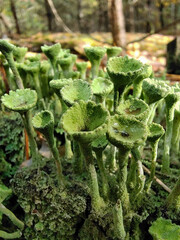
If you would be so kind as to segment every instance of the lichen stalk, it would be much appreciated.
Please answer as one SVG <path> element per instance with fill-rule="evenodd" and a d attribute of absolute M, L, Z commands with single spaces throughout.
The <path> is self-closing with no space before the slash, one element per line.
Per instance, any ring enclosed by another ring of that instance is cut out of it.
<path fill-rule="evenodd" d="M 157 140 L 153 143 L 152 144 L 152 155 L 150 175 L 148 181 L 147 179 L 146 188 L 147 192 L 148 192 L 152 184 L 155 174 L 156 165 L 157 155 L 158 147 L 159 139 Z"/>
<path fill-rule="evenodd" d="M 5 56 L 12 71 L 14 75 L 17 86 L 19 89 L 24 89 L 23 81 L 22 80 L 16 67 L 13 57 L 13 53 L 11 52 L 7 53 L 4 53 Z"/>
<path fill-rule="evenodd" d="M 103 195 L 106 201 L 108 199 L 109 191 L 109 187 L 106 169 L 105 168 L 103 160 L 103 151 L 101 150 L 96 150 L 95 152 L 98 165 L 99 168 L 102 181 L 102 189 Z"/>
<path fill-rule="evenodd" d="M 82 174 L 84 165 L 83 163 L 83 159 L 80 149 L 78 142 L 74 140 L 73 143 L 73 160 L 74 160 L 73 164 L 74 172 L 77 174 Z"/>
<path fill-rule="evenodd" d="M 173 209 L 174 207 L 175 211 L 178 211 L 176 212 L 180 213 L 180 177 L 179 177 L 173 189 L 167 198 L 166 202 L 166 206 L 170 209 Z"/>
<path fill-rule="evenodd" d="M 127 190 L 127 168 L 129 152 L 129 149 L 126 149 L 122 147 L 123 148 L 118 148 L 118 153 L 117 155 L 119 168 L 118 171 L 117 181 L 118 179 L 119 190 L 118 194 L 119 198 L 121 201 L 123 209 L 125 214 L 130 210 L 130 207 L 129 194 Z"/>
<path fill-rule="evenodd" d="M 164 149 L 162 163 L 162 172 L 165 173 L 169 173 L 170 171 L 170 153 L 171 143 L 173 127 L 174 111 L 174 107 L 168 108 L 167 106 L 166 108 L 166 129 L 164 143 Z"/>
<path fill-rule="evenodd" d="M 30 147 L 32 158 L 32 162 L 35 164 L 39 164 L 40 158 L 40 153 L 39 155 L 37 144 L 34 138 L 34 133 L 32 123 L 31 115 L 30 111 L 27 111 L 27 112 L 21 115 L 23 120 L 24 125 L 27 132 L 28 137 L 30 145 Z"/>
<path fill-rule="evenodd" d="M 0 237 L 4 239 L 13 239 L 20 238 L 22 235 L 21 231 L 17 230 L 16 232 L 12 233 L 8 233 L 4 231 L 1 231 L 0 229 Z"/>
<path fill-rule="evenodd" d="M 8 209 L 1 203 L 0 204 L 0 212 L 8 217 L 12 222 L 12 223 L 22 230 L 24 227 L 24 223 L 20 220 Z"/>
<path fill-rule="evenodd" d="M 114 236 L 118 239 L 125 240 L 126 234 L 124 227 L 123 218 L 123 214 L 121 201 L 119 200 L 115 205 L 113 208 L 113 215 L 114 231 Z"/>
<path fill-rule="evenodd" d="M 92 204 L 92 207 L 97 211 L 101 209 L 104 205 L 103 199 L 100 197 L 98 181 L 97 176 L 96 170 L 94 165 L 94 161 L 92 153 L 91 145 L 90 144 L 86 144 L 80 143 L 80 148 L 83 155 L 85 159 L 87 168 L 89 174 L 90 180 L 90 192 Z"/>

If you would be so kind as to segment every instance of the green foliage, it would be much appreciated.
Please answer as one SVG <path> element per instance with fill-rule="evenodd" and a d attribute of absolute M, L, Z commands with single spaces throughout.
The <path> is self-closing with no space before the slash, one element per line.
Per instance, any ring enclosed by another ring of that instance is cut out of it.
<path fill-rule="evenodd" d="M 6 176 L 10 177 L 15 171 L 23 160 L 24 152 L 24 139 L 23 126 L 22 121 L 20 117 L 17 113 L 10 112 L 4 113 L 6 112 L 0 112 L 0 167 L 1 179 L 6 177 L 4 176 Z"/>
<path fill-rule="evenodd" d="M 25 213 L 25 224 L 26 226 L 24 235 L 26 240 L 41 240 L 50 239 L 54 240 L 59 239 L 75 239 L 77 229 L 79 225 L 81 225 L 85 216 L 86 207 L 86 194 L 84 190 L 81 186 L 74 183 L 70 183 L 68 187 L 64 190 L 60 191 L 54 187 L 53 176 L 55 170 L 53 164 L 49 162 L 45 167 L 41 168 L 41 173 L 38 172 L 37 169 L 29 168 L 23 169 L 15 174 L 13 182 L 13 190 L 18 197 L 19 205 L 24 209 Z"/>

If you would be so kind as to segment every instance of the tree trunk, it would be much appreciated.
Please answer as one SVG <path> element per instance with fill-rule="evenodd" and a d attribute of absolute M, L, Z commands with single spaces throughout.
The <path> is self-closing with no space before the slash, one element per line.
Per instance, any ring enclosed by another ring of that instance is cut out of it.
<path fill-rule="evenodd" d="M 77 19 L 79 31 L 82 32 L 83 31 L 82 24 L 82 0 L 77 0 Z"/>
<path fill-rule="evenodd" d="M 10 36 L 11 38 L 12 35 L 10 27 L 7 21 L 6 20 L 5 15 L 4 17 L 3 13 L 0 14 L 0 19 L 2 22 L 2 23 L 4 26 L 8 34 L 8 36 Z"/>
<path fill-rule="evenodd" d="M 53 16 L 48 2 L 47 0 L 44 0 L 45 3 L 46 13 L 48 25 L 48 31 L 51 32 L 52 30 L 52 20 Z"/>
<path fill-rule="evenodd" d="M 165 26 L 164 21 L 163 11 L 164 7 L 163 3 L 160 3 L 159 9 L 160 15 L 160 17 L 159 21 L 160 19 L 161 28 L 163 28 Z"/>
<path fill-rule="evenodd" d="M 125 47 L 126 43 L 126 39 L 125 24 L 123 10 L 123 4 L 122 0 L 111 0 L 111 24 L 113 40 L 114 45 L 119 46 Z"/>
<path fill-rule="evenodd" d="M 17 34 L 21 34 L 21 32 L 18 19 L 17 16 L 15 2 L 14 0 L 10 0 L 10 5 L 11 9 L 15 22 L 16 30 Z"/>
<path fill-rule="evenodd" d="M 151 32 L 151 28 L 150 19 L 149 19 L 151 8 L 150 10 L 151 4 L 151 0 L 147 0 L 146 6 L 147 4 L 147 8 L 148 14 L 147 12 L 148 17 L 147 15 L 146 28 L 146 32 L 148 32 L 146 33 Z"/>

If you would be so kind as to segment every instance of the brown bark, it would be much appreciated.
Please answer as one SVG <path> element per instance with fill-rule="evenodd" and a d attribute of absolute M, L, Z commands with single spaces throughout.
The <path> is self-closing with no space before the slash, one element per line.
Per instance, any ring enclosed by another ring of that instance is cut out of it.
<path fill-rule="evenodd" d="M 21 34 L 21 32 L 18 19 L 17 16 L 15 2 L 14 0 L 10 0 L 10 4 L 12 13 L 15 21 L 16 30 L 17 34 Z"/>
<path fill-rule="evenodd" d="M 122 0 L 111 0 L 111 6 L 110 4 L 111 10 L 110 8 L 111 16 L 111 28 L 113 39 L 113 41 L 114 45 L 119 46 L 120 46 L 124 47 L 126 44 L 126 39 L 125 24 L 123 10 L 123 4 Z"/>
<path fill-rule="evenodd" d="M 53 16 L 48 2 L 47 0 L 44 0 L 45 4 L 46 13 L 48 25 L 48 31 L 51 32 L 52 30 L 52 20 Z"/>

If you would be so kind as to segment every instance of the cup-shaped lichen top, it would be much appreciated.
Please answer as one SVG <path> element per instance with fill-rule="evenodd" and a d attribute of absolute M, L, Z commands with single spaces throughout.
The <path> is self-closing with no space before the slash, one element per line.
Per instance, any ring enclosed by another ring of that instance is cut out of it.
<path fill-rule="evenodd" d="M 104 136 L 101 136 L 93 141 L 92 144 L 92 149 L 95 150 L 104 150 L 108 144 L 108 139 L 107 141 L 106 135 L 102 135 Z"/>
<path fill-rule="evenodd" d="M 68 56 L 63 58 L 60 58 L 58 61 L 58 62 L 60 65 L 63 71 L 70 71 L 71 69 L 72 60 L 73 60 L 71 55 Z"/>
<path fill-rule="evenodd" d="M 17 62 L 22 62 L 28 50 L 26 47 L 14 47 L 13 52 L 13 54 Z"/>
<path fill-rule="evenodd" d="M 122 49 L 122 48 L 114 46 L 110 47 L 107 47 L 107 53 L 108 59 L 112 57 L 116 57 L 117 56 L 121 53 Z"/>
<path fill-rule="evenodd" d="M 88 64 L 88 62 L 77 62 L 76 65 L 77 69 L 79 72 L 84 71 L 86 71 Z"/>
<path fill-rule="evenodd" d="M 55 60 L 58 56 L 61 50 L 61 46 L 60 43 L 58 43 L 51 46 L 47 46 L 47 45 L 42 46 L 41 49 L 47 57 L 51 60 Z"/>
<path fill-rule="evenodd" d="M 125 85 L 129 84 L 141 74 L 143 70 L 143 64 L 139 61 L 133 58 L 130 58 L 127 56 L 123 57 L 114 57 L 109 59 L 107 66 L 107 71 L 109 75 L 111 80 L 114 84 L 116 88 L 118 88 L 122 86 L 127 86 Z"/>
<path fill-rule="evenodd" d="M 0 40 L 0 51 L 4 54 L 9 53 L 13 51 L 15 46 L 7 41 L 8 40 Z"/>
<path fill-rule="evenodd" d="M 137 119 L 128 117 L 124 115 L 114 115 L 109 119 L 107 135 L 110 142 L 114 145 L 118 147 L 123 147 L 129 149 L 133 149 L 131 148 L 136 147 L 144 142 L 146 139 L 148 131 L 146 125 L 145 125 Z"/>
<path fill-rule="evenodd" d="M 81 100 L 80 102 L 76 103 L 70 108 L 65 112 L 62 118 L 62 126 L 66 132 L 76 140 L 80 142 L 85 142 L 89 143 L 106 133 L 107 127 L 108 112 L 104 109 L 101 105 L 91 101 L 85 102 Z"/>
<path fill-rule="evenodd" d="M 37 95 L 36 91 L 29 89 L 18 89 L 15 91 L 10 91 L 9 94 L 5 94 L 1 99 L 2 99 L 2 102 L 8 109 L 22 113 L 27 111 L 35 106 L 37 101 Z"/>
<path fill-rule="evenodd" d="M 90 100 L 92 95 L 91 89 L 89 83 L 86 82 L 82 80 L 78 79 L 79 80 L 73 80 L 75 81 L 71 82 L 65 86 L 61 89 L 61 95 L 63 99 L 68 106 L 72 106 L 75 102 L 77 102 L 81 100 L 86 101 Z"/>
<path fill-rule="evenodd" d="M 155 221 L 154 221 L 152 225 L 149 229 L 149 233 L 152 235 L 154 240 L 175 240 L 180 239 L 180 226 L 177 225 L 172 223 L 171 220 L 160 217 Z"/>
<path fill-rule="evenodd" d="M 100 47 L 85 47 L 84 50 L 86 54 L 87 57 L 91 63 L 100 62 L 103 57 L 104 56 L 106 52 L 106 48 Z"/>
<path fill-rule="evenodd" d="M 142 100 L 140 99 L 133 98 L 129 99 L 119 105 L 116 111 L 118 111 L 116 112 L 123 115 L 127 115 L 133 117 L 134 117 L 139 120 L 145 120 L 148 116 L 149 112 L 149 108 L 147 104 Z"/>
<path fill-rule="evenodd" d="M 54 119 L 53 115 L 50 111 L 46 110 L 44 111 L 42 111 L 38 113 L 33 117 L 32 122 L 35 129 L 37 129 L 37 130 L 45 135 L 46 135 L 46 134 L 49 130 L 50 129 L 53 133 L 54 123 Z"/>
<path fill-rule="evenodd" d="M 143 80 L 143 92 L 145 93 L 147 100 L 149 104 L 154 103 L 158 101 L 166 96 L 170 90 L 170 88 L 163 80 L 159 80 L 147 78 Z"/>
<path fill-rule="evenodd" d="M 68 84 L 72 83 L 72 79 L 70 77 L 69 79 L 63 78 L 64 79 L 51 80 L 49 83 L 50 87 L 54 89 L 55 91 L 56 89 L 56 92 L 60 90 L 65 86 Z"/>
<path fill-rule="evenodd" d="M 142 67 L 142 71 L 135 81 L 138 82 L 146 78 L 149 78 L 152 73 L 153 69 L 152 71 L 152 66 L 147 64 L 143 64 Z"/>
<path fill-rule="evenodd" d="M 150 123 L 149 129 L 148 140 L 153 143 L 159 139 L 164 135 L 165 131 L 161 125 L 156 123 L 152 123 L 151 125 Z"/>
<path fill-rule="evenodd" d="M 108 79 L 100 77 L 96 78 L 92 81 L 91 87 L 94 95 L 102 96 L 106 96 L 113 90 L 113 86 L 112 82 Z"/>
<path fill-rule="evenodd" d="M 8 188 L 3 184 L 4 185 L 0 184 L 0 203 L 2 203 L 10 194 L 11 196 L 12 190 Z"/>

